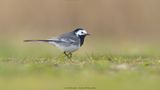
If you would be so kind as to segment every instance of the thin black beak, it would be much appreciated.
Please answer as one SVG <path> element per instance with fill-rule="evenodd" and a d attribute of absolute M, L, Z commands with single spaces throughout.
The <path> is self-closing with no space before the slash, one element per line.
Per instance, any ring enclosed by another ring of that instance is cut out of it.
<path fill-rule="evenodd" d="M 86 36 L 87 34 L 87 36 L 91 34 L 87 33 Z"/>

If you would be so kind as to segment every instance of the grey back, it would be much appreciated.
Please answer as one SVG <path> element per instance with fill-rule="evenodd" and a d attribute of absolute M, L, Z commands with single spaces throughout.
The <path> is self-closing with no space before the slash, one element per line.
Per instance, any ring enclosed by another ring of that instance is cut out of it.
<path fill-rule="evenodd" d="M 69 32 L 64 34 L 63 34 L 55 38 L 54 37 L 54 42 L 59 43 L 59 45 L 62 45 L 67 47 L 71 45 L 74 45 L 79 46 L 80 44 L 80 38 L 77 36 L 76 35 L 74 32 Z"/>

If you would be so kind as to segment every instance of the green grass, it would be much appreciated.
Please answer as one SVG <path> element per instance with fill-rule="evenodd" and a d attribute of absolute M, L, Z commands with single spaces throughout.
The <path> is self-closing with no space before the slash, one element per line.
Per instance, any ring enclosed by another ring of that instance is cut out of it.
<path fill-rule="evenodd" d="M 21 48 L 12 47 L 5 45 L 1 45 L 0 50 L 1 48 L 0 55 L 0 90 L 160 90 L 160 56 L 158 56 L 158 50 L 156 56 L 153 54 L 148 54 L 148 51 L 149 50 L 142 50 L 147 52 L 137 53 L 133 54 L 129 52 L 121 54 L 104 52 L 98 53 L 101 51 L 87 53 L 75 53 L 72 59 L 72 62 L 69 60 L 56 49 L 50 49 L 51 47 L 44 48 L 44 46 L 29 47 Z M 153 49 L 152 53 L 153 51 L 157 49 Z"/>
<path fill-rule="evenodd" d="M 6 90 L 23 90 L 27 89 L 32 90 L 38 89 L 36 90 L 45 90 L 43 89 L 50 90 L 62 90 L 65 88 L 95 88 L 98 90 L 112 89 L 113 90 L 148 90 L 159 90 L 160 88 L 159 84 L 160 82 L 160 58 L 133 56 L 135 57 L 129 56 L 115 56 L 99 55 L 91 55 L 93 56 L 89 56 L 74 57 L 73 62 L 70 62 L 68 59 L 64 60 L 60 57 L 56 58 L 58 59 L 52 58 L 1 58 L 0 63 L 0 85 L 1 89 Z"/>

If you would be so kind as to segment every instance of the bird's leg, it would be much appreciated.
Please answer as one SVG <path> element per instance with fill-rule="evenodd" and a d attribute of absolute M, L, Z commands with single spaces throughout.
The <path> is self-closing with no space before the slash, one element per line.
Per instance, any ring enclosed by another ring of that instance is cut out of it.
<path fill-rule="evenodd" d="M 64 52 L 64 54 L 68 57 L 66 58 L 70 58 L 70 53 Z"/>
<path fill-rule="evenodd" d="M 64 53 L 67 57 L 67 58 L 71 59 L 72 57 L 72 53 L 70 51 L 69 53 L 65 52 Z"/>
<path fill-rule="evenodd" d="M 68 57 L 70 56 L 64 51 L 64 54 Z"/>
<path fill-rule="evenodd" d="M 70 64 L 73 64 L 74 63 L 71 58 L 72 58 L 72 53 L 70 52 L 66 53 L 68 52 L 64 52 L 64 53 L 70 61 Z"/>

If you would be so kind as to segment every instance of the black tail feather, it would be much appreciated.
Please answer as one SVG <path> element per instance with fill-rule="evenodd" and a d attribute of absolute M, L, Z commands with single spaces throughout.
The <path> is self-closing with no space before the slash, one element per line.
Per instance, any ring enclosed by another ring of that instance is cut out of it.
<path fill-rule="evenodd" d="M 24 42 L 50 42 L 55 40 L 24 40 Z"/>

